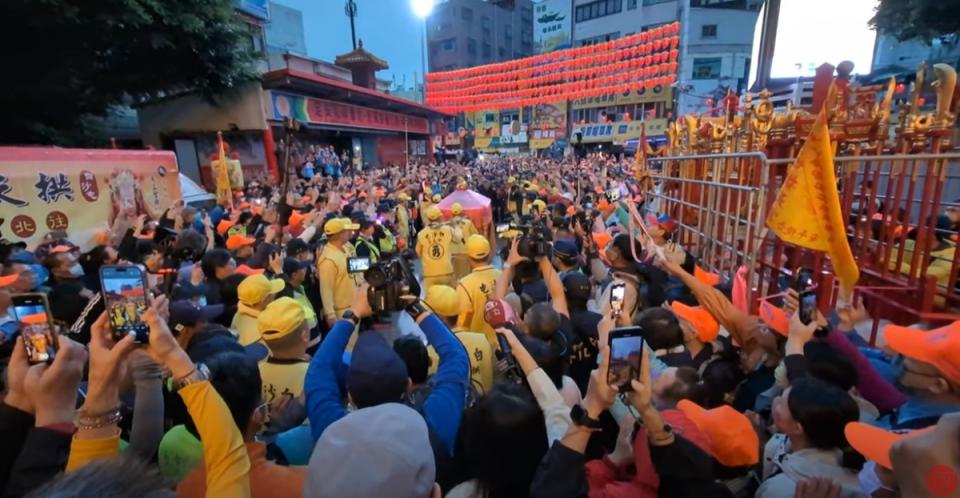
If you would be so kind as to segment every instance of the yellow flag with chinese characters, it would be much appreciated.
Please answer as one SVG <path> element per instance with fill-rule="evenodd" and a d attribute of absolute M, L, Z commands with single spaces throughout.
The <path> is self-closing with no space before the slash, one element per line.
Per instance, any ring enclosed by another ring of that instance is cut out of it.
<path fill-rule="evenodd" d="M 789 167 L 788 173 L 766 220 L 767 226 L 784 241 L 815 250 L 826 252 L 831 259 L 834 271 L 840 283 L 842 296 L 849 298 L 859 277 L 859 270 L 848 243 L 837 187 L 831 142 L 825 112 L 820 112 L 807 139 L 793 165 Z"/>
<path fill-rule="evenodd" d="M 216 168 L 216 194 L 218 202 L 224 203 L 228 206 L 232 207 L 232 194 L 226 157 L 225 146 L 222 136 L 222 133 L 218 132 L 218 165 Z"/>

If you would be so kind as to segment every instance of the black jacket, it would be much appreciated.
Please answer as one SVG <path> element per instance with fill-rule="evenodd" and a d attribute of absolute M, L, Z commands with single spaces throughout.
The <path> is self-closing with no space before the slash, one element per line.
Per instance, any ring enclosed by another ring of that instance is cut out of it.
<path fill-rule="evenodd" d="M 32 415 L 4 404 L 0 404 L 0 438 L 4 442 L 0 447 L 0 486 L 4 497 L 22 497 L 44 484 L 64 470 L 69 456 L 72 434 L 42 427 L 33 427 L 34 419 Z"/>

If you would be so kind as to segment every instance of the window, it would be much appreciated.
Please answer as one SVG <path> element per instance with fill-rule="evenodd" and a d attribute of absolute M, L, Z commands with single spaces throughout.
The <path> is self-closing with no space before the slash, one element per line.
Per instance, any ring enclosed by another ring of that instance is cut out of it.
<path fill-rule="evenodd" d="M 472 21 L 473 17 L 473 10 L 469 8 L 463 7 L 461 10 L 461 18 L 466 21 Z"/>
<path fill-rule="evenodd" d="M 581 22 L 618 13 L 622 11 L 623 4 L 623 0 L 596 0 L 596 1 L 577 6 L 575 10 L 575 22 Z"/>
<path fill-rule="evenodd" d="M 633 10 L 637 8 L 637 0 L 627 0 L 627 10 Z"/>
<path fill-rule="evenodd" d="M 502 60 L 506 58 L 506 49 L 503 47 L 499 47 L 498 50 L 498 57 Z"/>
<path fill-rule="evenodd" d="M 483 16 L 481 20 L 481 24 L 482 28 L 487 29 L 491 28 L 490 27 L 490 18 L 486 16 Z"/>
<path fill-rule="evenodd" d="M 452 51 L 456 49 L 456 38 L 450 38 L 442 41 L 442 47 L 444 51 Z"/>
<path fill-rule="evenodd" d="M 703 25 L 701 29 L 701 38 L 717 38 L 717 24 L 710 24 L 708 25 Z"/>
<path fill-rule="evenodd" d="M 470 55 L 476 55 L 477 53 L 477 42 L 476 40 L 472 38 L 468 38 L 467 41 L 467 50 Z"/>
<path fill-rule="evenodd" d="M 675 0 L 643 0 L 643 5 L 646 6 L 652 5 L 669 2 Z"/>
<path fill-rule="evenodd" d="M 509 42 L 512 38 L 512 26 L 510 25 L 505 25 L 504 30 L 504 39 Z"/>
<path fill-rule="evenodd" d="M 614 32 L 578 41 L 576 44 L 579 46 L 593 45 L 613 40 L 620 38 L 620 32 Z"/>
<path fill-rule="evenodd" d="M 721 74 L 721 57 L 710 57 L 708 58 L 695 58 L 693 62 L 693 70 L 692 79 L 696 80 L 719 79 Z"/>
<path fill-rule="evenodd" d="M 487 59 L 491 57 L 492 49 L 490 44 L 485 42 L 482 46 L 482 56 Z"/>

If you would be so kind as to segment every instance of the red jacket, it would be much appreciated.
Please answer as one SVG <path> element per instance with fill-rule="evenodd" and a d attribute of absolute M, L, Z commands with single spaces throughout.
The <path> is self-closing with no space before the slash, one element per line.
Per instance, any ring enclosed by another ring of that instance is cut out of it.
<path fill-rule="evenodd" d="M 652 462 L 645 429 L 641 427 L 637 432 L 634 442 L 634 465 L 617 468 L 607 459 L 589 461 L 586 465 L 586 475 L 589 485 L 589 498 L 657 498 L 660 481 Z M 678 410 L 673 409 L 660 412 L 664 422 L 670 425 L 674 433 L 683 437 L 707 453 L 711 455 L 708 437 L 684 414 Z"/>

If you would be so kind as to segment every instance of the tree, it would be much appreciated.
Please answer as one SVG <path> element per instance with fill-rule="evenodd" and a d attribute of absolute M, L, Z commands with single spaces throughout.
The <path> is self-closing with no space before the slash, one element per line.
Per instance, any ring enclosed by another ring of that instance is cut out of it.
<path fill-rule="evenodd" d="M 915 39 L 926 42 L 938 37 L 955 34 L 960 34 L 960 0 L 880 0 L 875 16 L 870 20 L 870 25 L 883 34 L 891 35 L 901 41 Z"/>
<path fill-rule="evenodd" d="M 5 47 L 1 61 L 5 68 L 0 86 L 0 143 L 58 143 L 60 138 L 79 132 L 85 117 L 105 115 L 111 107 L 131 98 L 135 101 L 196 91 L 212 101 L 256 76 L 253 63 L 257 56 L 252 47 L 249 30 L 234 10 L 232 0 L 1 0 L 0 5 L 0 45 Z"/>

